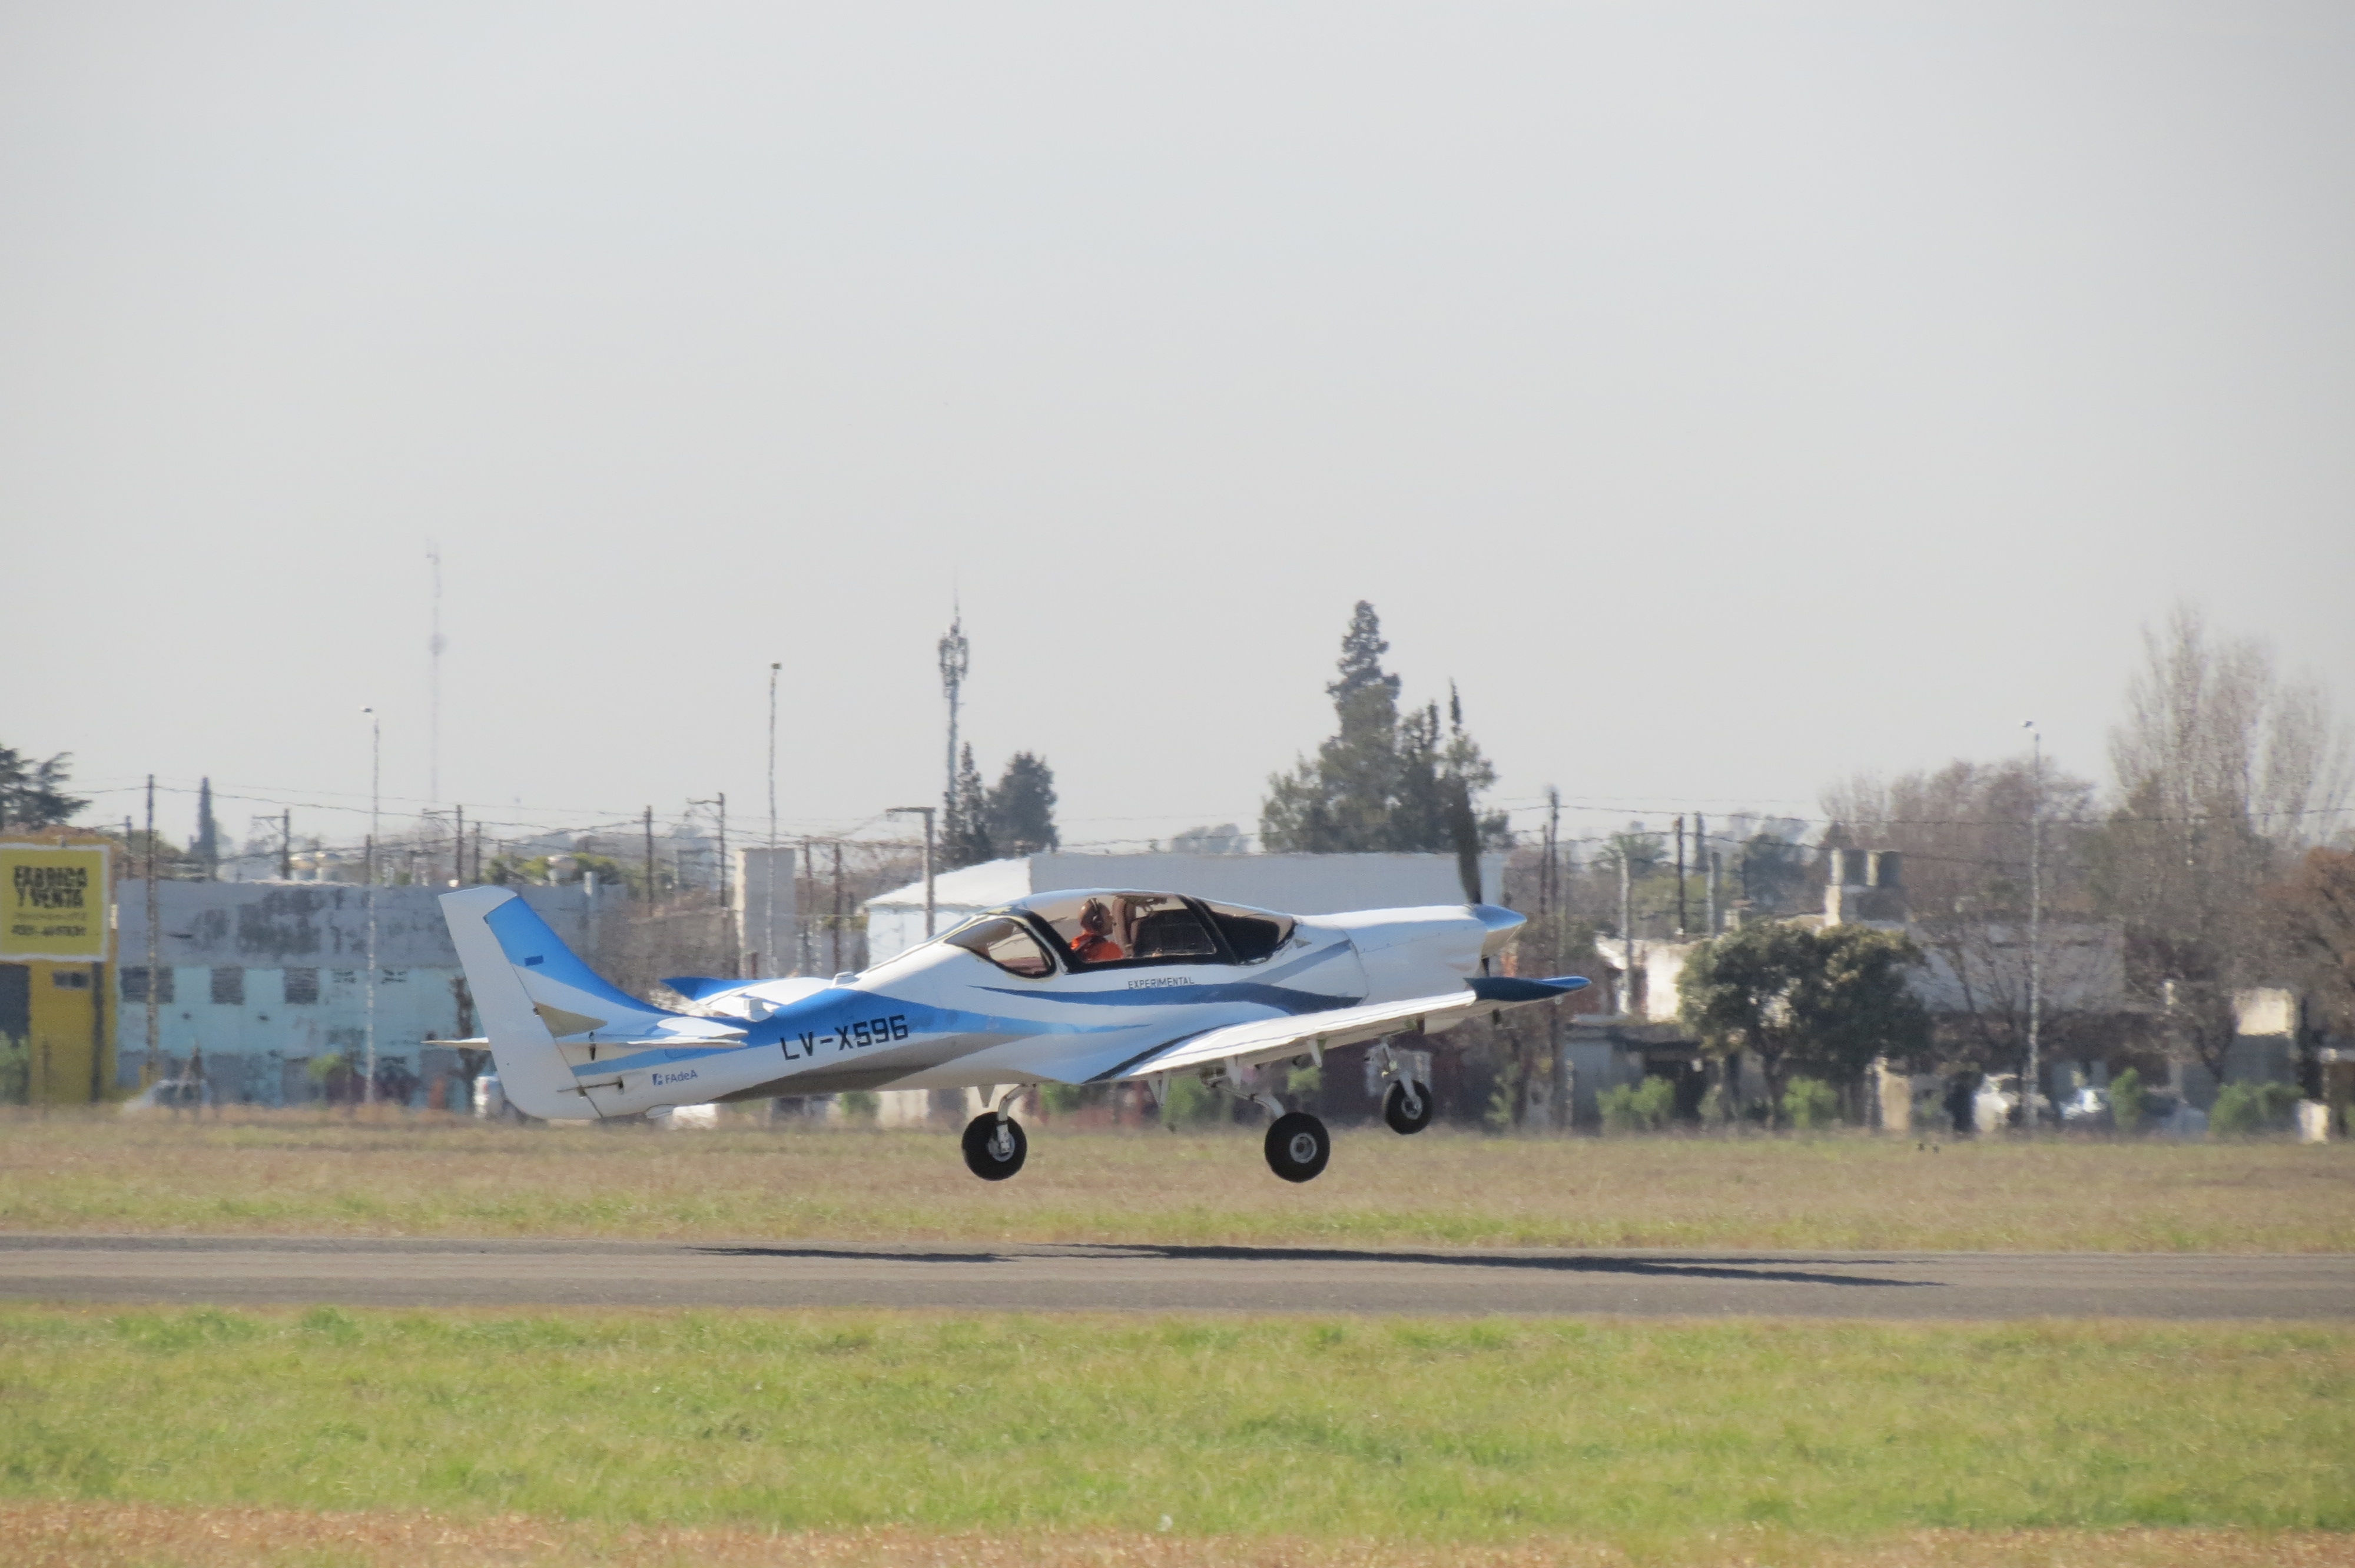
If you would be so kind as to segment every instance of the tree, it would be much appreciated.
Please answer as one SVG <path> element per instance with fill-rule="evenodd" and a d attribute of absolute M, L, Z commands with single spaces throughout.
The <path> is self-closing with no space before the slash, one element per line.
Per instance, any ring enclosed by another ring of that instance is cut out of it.
<path fill-rule="evenodd" d="M 195 839 L 191 846 L 192 853 L 199 863 L 206 880 L 217 878 L 219 860 L 219 832 L 213 810 L 209 778 L 201 779 Z"/>
<path fill-rule="evenodd" d="M 986 817 L 986 835 L 997 854 L 1026 855 L 1060 847 L 1060 838 L 1053 816 L 1057 800 L 1051 769 L 1043 759 L 1027 752 L 1018 752 L 1007 763 L 998 783 L 988 792 Z"/>
<path fill-rule="evenodd" d="M 2163 1006 L 2183 1047 L 2219 1077 L 2233 1036 L 2232 992 L 2267 980 L 2281 958 L 2274 927 L 2262 917 L 2259 892 L 2297 847 L 2313 840 L 2349 797 L 2349 742 L 2317 685 L 2277 679 L 2264 646 L 2253 640 L 2211 640 L 2198 611 L 2179 605 L 2162 631 L 2145 631 L 2145 662 L 2128 684 L 2126 719 L 2112 732 L 2111 753 L 2119 803 L 2093 839 L 2093 891 L 2098 906 L 2126 927 L 2129 987 L 2151 1005 Z"/>
<path fill-rule="evenodd" d="M 88 800 L 67 795 L 63 789 L 69 780 L 70 753 L 59 753 L 37 763 L 13 747 L 0 747 L 0 828 L 37 829 L 60 825 L 91 803 Z"/>
<path fill-rule="evenodd" d="M 1848 844 L 1903 853 L 1906 902 L 1914 931 L 1950 972 L 1961 1007 L 1948 1032 L 1959 1058 L 1981 1066 L 2011 1068 L 2024 1064 L 2028 1015 L 2030 834 L 2032 820 L 2041 814 L 2044 915 L 2087 916 L 2091 907 L 2084 876 L 2088 842 L 2097 824 L 2094 784 L 2046 765 L 2040 782 L 2033 761 L 2024 755 L 1989 764 L 1960 759 L 1889 781 L 1862 776 L 1824 792 L 1822 806 Z M 2048 1043 L 2066 1048 L 2094 1020 L 2055 1006 L 2055 999 L 2084 995 L 2107 948 L 2055 941 L 2049 927 L 2042 941 L 2044 1025 Z"/>
<path fill-rule="evenodd" d="M 1336 705 L 1337 733 L 1289 771 L 1271 776 L 1261 816 L 1261 842 L 1269 852 L 1341 853 L 1388 851 L 1469 853 L 1476 868 L 1479 848 L 1500 845 L 1509 839 L 1504 813 L 1479 813 L 1476 799 L 1495 783 L 1495 770 L 1464 726 L 1460 697 L 1451 689 L 1448 720 L 1444 726 L 1435 702 L 1401 716 L 1396 705 L 1401 679 L 1380 667 L 1387 649 L 1373 606 L 1359 600 L 1346 630 L 1336 679 L 1325 688 Z"/>
<path fill-rule="evenodd" d="M 1927 1045 L 1929 1027 L 1927 1012 L 1906 983 L 1906 971 L 1920 965 L 1923 956 L 1908 937 L 1854 925 L 1818 930 L 1790 922 L 1760 921 L 1700 945 L 1685 962 L 1678 980 L 1682 1015 L 1712 1052 L 1725 1057 L 1745 1049 L 1756 1054 L 1766 1081 L 1770 1115 L 1780 1115 L 1791 1075 L 1803 1070 L 1839 1084 L 1855 1084 L 1876 1056 L 1911 1057 Z"/>
<path fill-rule="evenodd" d="M 941 837 L 942 857 L 946 869 L 957 869 L 981 863 L 997 857 L 988 827 L 989 800 L 974 758 L 970 743 L 963 746 L 954 789 L 948 797 Z"/>
<path fill-rule="evenodd" d="M 2266 890 L 2266 901 L 2281 941 L 2296 961 L 2296 971 L 2338 1029 L 2355 1029 L 2355 853 L 2335 848 L 2314 848 L 2305 855 L 2292 876 Z"/>

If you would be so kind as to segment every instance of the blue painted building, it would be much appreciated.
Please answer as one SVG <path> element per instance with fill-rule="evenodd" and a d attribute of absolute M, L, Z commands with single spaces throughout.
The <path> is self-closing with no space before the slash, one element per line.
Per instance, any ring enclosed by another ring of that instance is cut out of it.
<path fill-rule="evenodd" d="M 367 1050 L 370 991 L 368 887 L 346 884 L 163 882 L 156 888 L 159 935 L 154 984 L 149 983 L 146 884 L 126 878 L 116 888 L 116 1087 L 123 1090 L 182 1075 L 198 1054 L 212 1103 L 281 1106 L 319 1099 L 325 1088 L 313 1065 L 330 1054 L 357 1062 Z M 377 1060 L 400 1063 L 417 1082 L 411 1103 L 425 1104 L 440 1079 L 458 1067 L 455 1052 L 423 1046 L 424 1040 L 465 1038 L 478 1033 L 469 992 L 431 886 L 381 886 L 375 889 L 374 1012 Z M 569 885 L 522 889 L 525 898 L 577 951 L 596 952 L 602 914 L 620 918 L 620 894 Z M 150 1007 L 154 1012 L 158 1047 L 152 1061 L 147 1047 Z"/>

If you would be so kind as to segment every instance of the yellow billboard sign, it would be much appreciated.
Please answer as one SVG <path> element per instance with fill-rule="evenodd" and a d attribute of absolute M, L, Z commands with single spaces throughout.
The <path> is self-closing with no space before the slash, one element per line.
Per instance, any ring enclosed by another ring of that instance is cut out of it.
<path fill-rule="evenodd" d="M 46 846 L 0 842 L 0 960 L 102 961 L 108 958 L 109 905 L 106 845 Z"/>

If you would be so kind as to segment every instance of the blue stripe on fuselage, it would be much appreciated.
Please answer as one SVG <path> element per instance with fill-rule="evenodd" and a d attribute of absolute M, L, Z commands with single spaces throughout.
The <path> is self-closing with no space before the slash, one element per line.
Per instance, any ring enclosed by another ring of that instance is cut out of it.
<path fill-rule="evenodd" d="M 790 1064 L 814 1059 L 821 1054 L 853 1055 L 924 1037 L 972 1034 L 986 1035 L 1115 1033 L 1128 1026 L 1108 1023 L 1054 1022 L 985 1015 L 900 1000 L 880 992 L 838 990 L 821 992 L 780 1010 L 766 1020 L 747 1023 L 744 1039 L 718 1045 L 685 1040 L 676 1046 L 646 1045 L 631 1053 L 574 1066 L 576 1077 L 639 1070 L 767 1045 L 778 1045 Z"/>

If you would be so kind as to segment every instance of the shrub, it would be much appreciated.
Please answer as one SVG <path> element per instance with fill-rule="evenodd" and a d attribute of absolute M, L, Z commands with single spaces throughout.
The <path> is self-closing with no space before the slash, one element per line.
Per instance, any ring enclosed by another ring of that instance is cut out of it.
<path fill-rule="evenodd" d="M 25 1039 L 0 1033 L 0 1103 L 16 1104 L 29 1104 L 30 1060 L 29 1042 Z"/>
<path fill-rule="evenodd" d="M 1674 1111 L 1674 1084 L 1667 1078 L 1646 1077 L 1637 1084 L 1618 1086 L 1598 1095 L 1598 1105 L 1605 1129 L 1615 1131 L 1648 1131 L 1665 1128 Z"/>
<path fill-rule="evenodd" d="M 1817 1079 L 1799 1075 L 1790 1080 L 1786 1086 L 1782 1103 L 1784 1113 L 1792 1127 L 1801 1130 L 1812 1130 L 1835 1125 L 1838 1119 L 1838 1098 L 1831 1086 Z"/>
<path fill-rule="evenodd" d="M 2148 1097 L 2138 1070 L 2129 1067 L 2115 1076 L 2108 1086 L 2108 1095 L 2113 1121 L 2118 1130 L 2130 1132 L 2137 1129 L 2146 1117 Z"/>
<path fill-rule="evenodd" d="M 2221 1136 L 2244 1136 L 2255 1133 L 2262 1128 L 2264 1120 L 2263 1104 L 2252 1086 L 2234 1084 L 2222 1088 L 2209 1112 L 2209 1128 L 2211 1134 Z"/>
<path fill-rule="evenodd" d="M 868 1091 L 849 1091 L 837 1096 L 837 1099 L 844 1119 L 854 1122 L 873 1123 L 877 1118 L 879 1103 L 877 1094 Z"/>
<path fill-rule="evenodd" d="M 2265 1125 L 2286 1128 L 2293 1121 L 2296 1106 L 2303 1095 L 2296 1086 L 2279 1082 L 2270 1082 L 2255 1086 Z"/>
<path fill-rule="evenodd" d="M 1066 1115 L 1077 1110 L 1082 1105 L 1084 1091 L 1081 1086 L 1050 1082 L 1039 1085 L 1038 1093 L 1042 1112 L 1050 1116 Z"/>
<path fill-rule="evenodd" d="M 2209 1125 L 2211 1134 L 2229 1136 L 2248 1136 L 2287 1125 L 2300 1094 L 2295 1086 L 2275 1083 L 2226 1085 L 2211 1110 Z"/>

